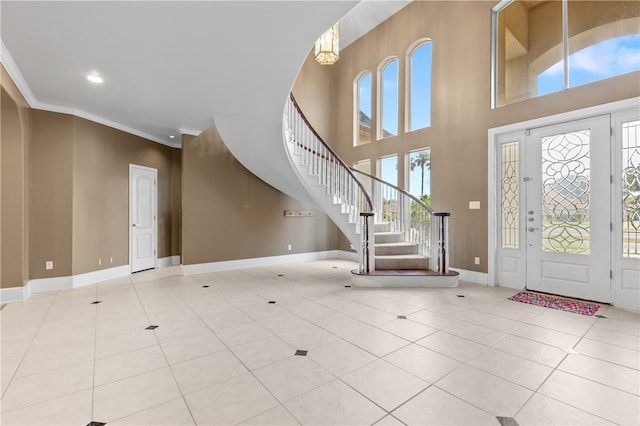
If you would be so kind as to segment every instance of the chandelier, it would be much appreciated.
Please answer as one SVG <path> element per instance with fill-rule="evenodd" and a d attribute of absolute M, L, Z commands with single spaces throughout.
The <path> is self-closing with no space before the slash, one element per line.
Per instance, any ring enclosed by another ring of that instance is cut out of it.
<path fill-rule="evenodd" d="M 321 65 L 333 65 L 339 58 L 339 25 L 336 23 L 316 40 L 315 45 L 315 58 Z"/>

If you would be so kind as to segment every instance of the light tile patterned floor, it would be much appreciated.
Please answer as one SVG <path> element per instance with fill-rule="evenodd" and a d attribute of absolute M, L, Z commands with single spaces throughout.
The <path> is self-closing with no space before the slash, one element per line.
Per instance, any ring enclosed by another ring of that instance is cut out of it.
<path fill-rule="evenodd" d="M 176 266 L 152 271 L 73 290 L 34 294 L 28 302 L 7 305 L 1 310 L 2 424 L 87 424 L 92 421 L 116 425 L 207 425 L 218 424 L 281 425 L 296 424 L 322 425 L 483 424 L 640 424 L 640 315 L 604 305 L 598 313 L 607 318 L 586 317 L 506 300 L 514 290 L 463 283 L 456 289 L 346 289 L 354 263 L 342 260 L 327 260 L 213 273 L 183 277 Z M 306 356 L 294 356 L 297 349 L 308 351 Z"/>

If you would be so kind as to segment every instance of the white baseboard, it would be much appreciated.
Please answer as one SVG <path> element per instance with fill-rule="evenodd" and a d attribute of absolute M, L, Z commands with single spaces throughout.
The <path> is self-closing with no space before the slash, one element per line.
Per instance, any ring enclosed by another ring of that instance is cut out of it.
<path fill-rule="evenodd" d="M 462 281 L 474 283 L 484 285 L 488 285 L 488 274 L 474 271 L 470 271 L 462 269 L 456 268 L 449 268 L 453 271 L 457 271 L 459 274 L 459 280 Z"/>
<path fill-rule="evenodd" d="M 276 265 L 286 263 L 292 263 L 296 262 L 317 260 L 333 258 L 342 258 L 341 251 L 333 250 L 327 251 L 305 253 L 244 259 L 196 264 L 188 265 L 182 265 L 181 269 L 183 275 L 190 275 L 213 272 L 254 267 Z"/>
<path fill-rule="evenodd" d="M 130 265 L 123 265 L 117 267 L 70 276 L 35 279 L 30 280 L 22 287 L 16 287 L 0 289 L 0 299 L 1 303 L 19 302 L 28 300 L 33 293 L 37 293 L 49 291 L 64 290 L 76 288 L 130 275 Z"/>
<path fill-rule="evenodd" d="M 350 251 L 338 250 L 337 251 L 337 257 L 341 259 L 354 261 L 355 262 L 359 262 L 359 257 L 358 253 Z"/>
<path fill-rule="evenodd" d="M 157 261 L 157 267 L 159 268 L 177 265 L 180 265 L 181 260 L 181 256 L 169 256 L 167 257 L 159 258 Z"/>
<path fill-rule="evenodd" d="M 122 265 L 122 266 L 81 274 L 72 276 L 73 279 L 72 288 L 75 288 L 93 284 L 103 281 L 105 281 L 130 275 L 131 269 L 129 265 Z"/>

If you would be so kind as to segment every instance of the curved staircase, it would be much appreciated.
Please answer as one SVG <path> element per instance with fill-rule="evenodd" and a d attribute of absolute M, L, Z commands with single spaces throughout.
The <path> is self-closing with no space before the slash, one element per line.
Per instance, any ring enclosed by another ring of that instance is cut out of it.
<path fill-rule="evenodd" d="M 448 270 L 446 251 L 448 213 L 434 213 L 429 206 L 405 191 L 375 177 L 350 168 L 322 139 L 308 121 L 291 93 L 284 111 L 283 122 L 283 136 L 291 165 L 298 177 L 313 199 L 336 224 L 351 243 L 361 260 L 358 270 L 353 271 L 351 284 L 364 287 L 454 287 L 458 285 L 458 273 Z"/>

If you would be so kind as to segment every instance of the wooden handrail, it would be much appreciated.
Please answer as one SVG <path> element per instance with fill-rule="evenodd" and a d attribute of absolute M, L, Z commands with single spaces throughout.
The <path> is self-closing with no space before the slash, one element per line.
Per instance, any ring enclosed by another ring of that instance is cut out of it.
<path fill-rule="evenodd" d="M 354 168 L 350 168 L 353 172 L 361 174 L 369 178 L 382 183 L 396 190 L 416 202 L 422 207 L 432 214 L 435 213 L 433 209 L 421 200 L 403 189 L 398 187 L 383 180 L 379 178 L 361 171 Z"/>
<path fill-rule="evenodd" d="M 308 128 L 327 150 L 348 173 L 358 185 L 362 192 L 368 205 L 369 211 L 373 213 L 373 204 L 369 194 L 364 187 L 364 186 L 355 175 L 352 170 L 322 138 L 310 123 L 300 108 L 292 92 L 290 94 L 290 98 L 296 110 Z M 313 154 L 319 155 L 319 153 L 315 153 Z"/>

